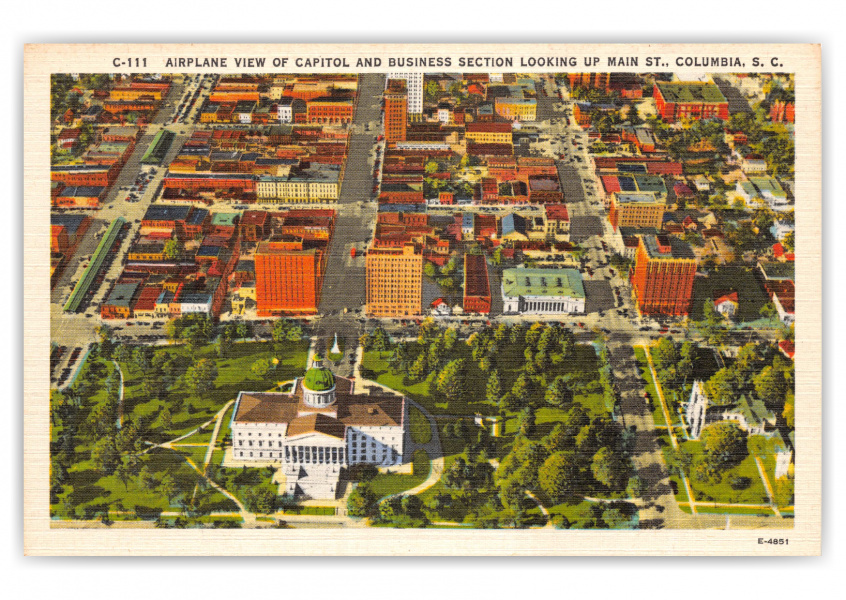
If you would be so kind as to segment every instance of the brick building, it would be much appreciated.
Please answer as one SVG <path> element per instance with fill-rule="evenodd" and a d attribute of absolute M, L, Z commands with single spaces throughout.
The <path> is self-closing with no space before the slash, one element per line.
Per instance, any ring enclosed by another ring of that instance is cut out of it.
<path fill-rule="evenodd" d="M 465 254 L 464 269 L 464 287 L 463 308 L 465 312 L 488 314 L 491 309 L 491 295 L 486 260 L 483 255 L 477 255 Z"/>
<path fill-rule="evenodd" d="M 621 227 L 642 228 L 650 228 L 661 229 L 666 203 L 657 198 L 655 192 L 616 192 L 611 194 L 611 204 L 609 214 L 609 220 L 615 231 Z"/>
<path fill-rule="evenodd" d="M 641 237 L 636 253 L 632 284 L 636 294 L 639 310 L 645 314 L 660 314 L 676 316 L 689 314 L 696 268 L 696 258 L 689 246 L 680 240 L 664 235 L 646 235 Z"/>
<path fill-rule="evenodd" d="M 385 137 L 387 144 L 391 146 L 406 139 L 408 112 L 408 94 L 405 80 L 397 79 L 388 80 L 388 84 L 384 94 L 384 117 Z"/>
<path fill-rule="evenodd" d="M 260 242 L 254 257 L 255 265 L 257 312 L 259 317 L 278 316 L 288 314 L 313 314 L 317 312 L 325 269 L 325 255 L 320 249 L 303 249 L 302 240 L 286 241 Z"/>
<path fill-rule="evenodd" d="M 421 314 L 422 306 L 422 277 L 423 257 L 422 250 L 417 244 L 409 243 L 400 248 L 372 248 L 368 250 L 366 261 L 367 285 L 367 315 L 375 317 L 388 317 L 413 316 Z"/>
<path fill-rule="evenodd" d="M 717 86 L 713 83 L 693 82 L 656 82 L 653 91 L 657 112 L 665 122 L 674 122 L 684 118 L 695 119 L 704 119 L 717 118 L 723 120 L 729 120 L 728 101 Z"/>

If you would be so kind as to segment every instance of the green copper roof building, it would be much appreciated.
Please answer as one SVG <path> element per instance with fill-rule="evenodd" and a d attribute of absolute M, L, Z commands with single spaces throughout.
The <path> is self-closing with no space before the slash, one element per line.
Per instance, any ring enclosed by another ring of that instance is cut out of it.
<path fill-rule="evenodd" d="M 309 390 L 319 392 L 331 390 L 335 387 L 335 379 L 333 373 L 327 368 L 323 366 L 320 355 L 314 355 L 312 362 L 312 367 L 308 369 L 303 379 L 303 386 Z"/>
<path fill-rule="evenodd" d="M 532 269 L 516 268 L 504 270 L 502 280 L 504 294 L 508 296 L 565 296 L 573 298 L 584 298 L 585 294 L 581 275 L 576 269 Z"/>

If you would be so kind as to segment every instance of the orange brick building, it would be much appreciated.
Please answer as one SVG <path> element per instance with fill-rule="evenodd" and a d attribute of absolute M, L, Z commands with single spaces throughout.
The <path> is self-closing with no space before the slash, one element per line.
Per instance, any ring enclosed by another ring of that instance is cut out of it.
<path fill-rule="evenodd" d="M 637 298 L 639 310 L 645 314 L 658 314 L 678 316 L 688 314 L 690 309 L 696 266 L 695 256 L 689 246 L 680 240 L 664 235 L 646 235 L 641 237 L 636 253 L 632 282 Z"/>
<path fill-rule="evenodd" d="M 488 314 L 491 309 L 491 295 L 486 260 L 483 255 L 476 255 L 466 254 L 464 265 L 464 289 L 463 308 L 465 312 Z"/>
<path fill-rule="evenodd" d="M 325 254 L 317 249 L 304 250 L 302 241 L 264 242 L 260 243 L 255 254 L 256 297 L 258 317 L 264 317 L 297 314 L 313 314 L 317 312 L 325 268 Z"/>
<path fill-rule="evenodd" d="M 399 141 L 404 141 L 406 137 L 408 110 L 408 95 L 405 80 L 397 79 L 390 79 L 384 93 L 385 107 L 385 138 L 388 145 L 393 146 Z"/>
<path fill-rule="evenodd" d="M 366 259 L 367 287 L 367 315 L 377 317 L 395 317 L 420 315 L 422 308 L 422 278 L 423 256 L 422 250 L 417 244 L 409 243 L 400 248 L 372 248 L 368 251 Z"/>

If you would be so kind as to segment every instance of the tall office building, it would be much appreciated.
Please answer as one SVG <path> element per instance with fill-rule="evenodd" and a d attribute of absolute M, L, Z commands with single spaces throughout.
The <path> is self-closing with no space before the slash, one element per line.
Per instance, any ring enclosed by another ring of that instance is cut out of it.
<path fill-rule="evenodd" d="M 384 93 L 385 104 L 384 108 L 385 120 L 384 126 L 386 143 L 390 146 L 394 146 L 397 142 L 406 140 L 406 135 L 408 115 L 408 95 L 405 81 L 401 79 L 390 79 L 388 83 L 387 87 Z"/>
<path fill-rule="evenodd" d="M 256 295 L 258 317 L 263 317 L 293 314 L 315 314 L 319 303 L 325 266 L 324 253 L 317 249 L 303 249 L 302 241 L 260 242 L 255 255 Z"/>
<path fill-rule="evenodd" d="M 640 237 L 639 245 L 636 253 L 634 273 L 632 279 L 640 311 L 645 314 L 684 315 L 689 314 L 696 269 L 696 258 L 690 247 L 682 241 L 666 235 L 645 235 Z"/>
<path fill-rule="evenodd" d="M 408 93 L 408 112 L 414 121 L 422 115 L 423 109 L 423 89 L 424 77 L 423 73 L 410 73 L 392 72 L 387 74 L 386 79 L 386 89 L 388 83 L 391 79 L 398 80 L 396 79 L 405 80 Z"/>
<path fill-rule="evenodd" d="M 423 260 L 422 249 L 414 243 L 408 243 L 399 248 L 372 248 L 368 250 L 366 261 L 367 289 L 367 315 L 377 317 L 390 317 L 413 316 L 421 314 L 422 308 L 422 282 Z"/>

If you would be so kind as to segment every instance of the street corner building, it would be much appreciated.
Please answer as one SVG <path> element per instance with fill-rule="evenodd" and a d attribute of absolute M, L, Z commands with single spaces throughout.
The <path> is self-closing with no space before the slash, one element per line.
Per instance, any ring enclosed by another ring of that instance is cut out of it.
<path fill-rule="evenodd" d="M 634 272 L 632 276 L 632 284 L 635 291 L 639 310 L 645 314 L 680 316 L 689 314 L 696 271 L 696 257 L 688 244 L 668 235 L 645 235 L 640 237 L 640 241 L 636 252 Z"/>
<path fill-rule="evenodd" d="M 538 269 L 514 268 L 504 270 L 502 276 L 502 295 L 505 314 L 528 314 L 532 315 L 551 314 L 583 314 L 585 310 L 585 293 L 581 274 L 575 269 Z"/>
<path fill-rule="evenodd" d="M 413 243 L 407 243 L 403 247 L 393 248 L 370 248 L 367 253 L 366 262 L 367 292 L 367 314 L 374 317 L 420 316 L 422 309 L 422 287 L 423 255 L 421 246 Z"/>
<path fill-rule="evenodd" d="M 282 463 L 286 495 L 320 499 L 335 498 L 342 469 L 359 464 L 370 464 L 381 468 L 403 464 L 405 456 L 404 447 L 408 421 L 406 399 L 398 396 L 354 394 L 352 380 L 336 376 L 315 356 L 311 367 L 302 378 L 295 379 L 291 393 L 267 393 L 243 391 L 238 395 L 232 420 L 232 447 L 231 464 L 265 464 Z"/>

